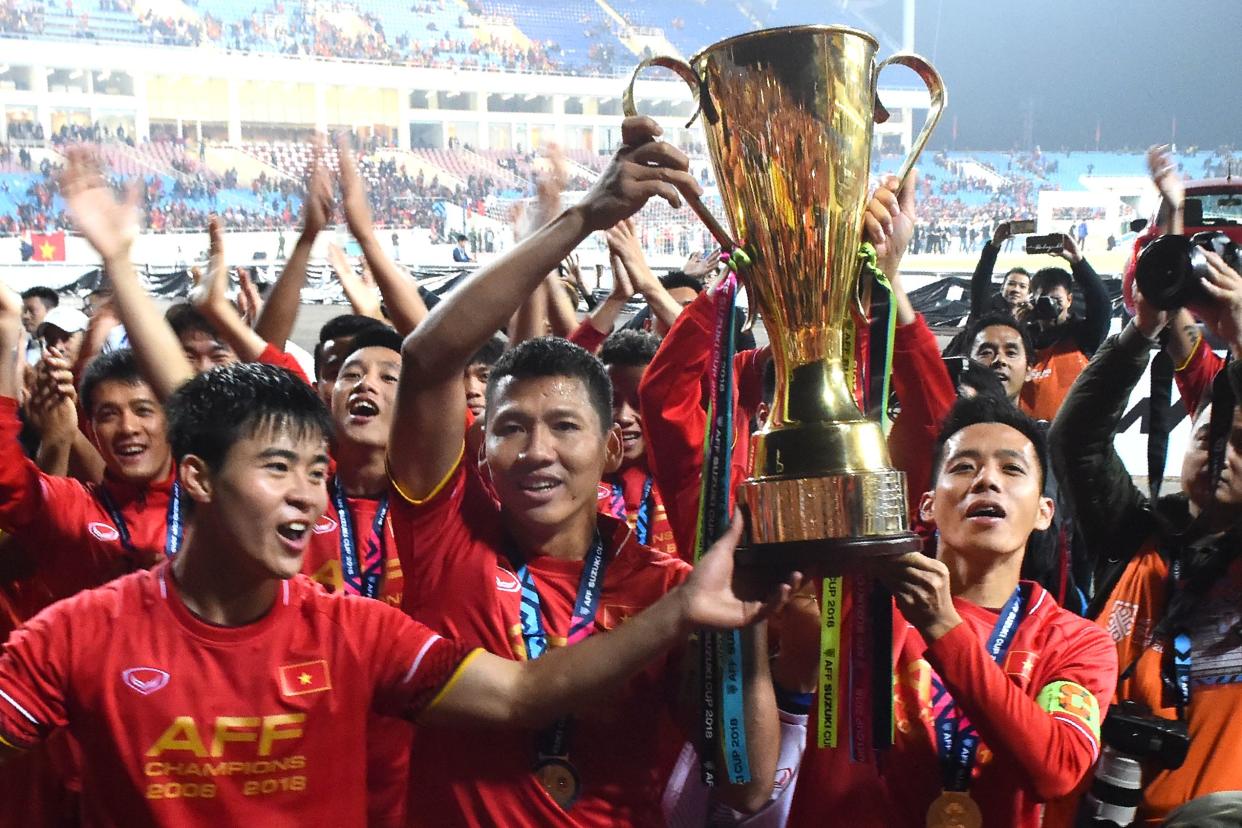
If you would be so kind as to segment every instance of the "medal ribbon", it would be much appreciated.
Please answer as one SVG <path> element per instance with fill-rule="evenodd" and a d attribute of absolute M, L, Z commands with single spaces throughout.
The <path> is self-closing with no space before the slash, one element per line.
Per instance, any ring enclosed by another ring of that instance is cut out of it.
<path fill-rule="evenodd" d="M 700 497 L 699 517 L 694 556 L 697 561 L 712 543 L 726 531 L 730 517 L 733 434 L 733 359 L 736 346 L 733 320 L 738 286 L 736 273 L 731 270 L 714 290 L 715 320 L 710 366 L 711 393 L 707 413 L 704 442 L 704 461 Z M 734 784 L 749 781 L 750 773 L 744 721 L 743 671 L 740 632 L 700 633 L 700 676 L 702 683 L 702 728 L 699 754 L 703 782 L 710 786 L 717 783 L 716 751 L 719 746 L 726 759 L 726 770 L 729 781 Z"/>
<path fill-rule="evenodd" d="M 178 481 L 174 480 L 170 493 L 166 517 L 165 556 L 172 559 L 178 553 L 184 538 L 184 518 L 181 503 L 181 490 Z M 100 485 L 95 490 L 98 499 L 104 508 L 117 531 L 122 547 L 137 561 L 139 554 L 133 543 L 130 531 L 121 511 L 105 485 Z"/>
<path fill-rule="evenodd" d="M 936 740 L 942 771 L 943 786 L 946 791 L 966 792 L 969 788 L 970 778 L 980 741 L 977 732 L 957 706 L 937 675 L 933 674 L 932 679 Z M 986 644 L 985 648 L 996 663 L 1002 665 L 1006 654 L 1023 620 L 1030 591 L 1019 585 L 1003 607 Z"/>
<path fill-rule="evenodd" d="M 339 526 L 339 539 L 343 586 L 345 593 L 371 598 L 378 598 L 384 570 L 384 525 L 389 506 L 388 493 L 381 496 L 360 560 L 352 516 L 345 495 L 335 476 L 328 489 L 338 516 Z"/>
<path fill-rule="evenodd" d="M 592 635 L 601 599 L 608 558 L 600 534 L 596 532 L 595 538 L 584 562 L 570 623 L 566 647 L 575 644 Z M 541 602 L 533 577 L 527 565 L 523 563 L 516 572 L 521 588 L 520 623 L 528 660 L 534 660 L 545 654 L 548 648 L 547 634 L 542 621 Z M 570 717 L 562 717 L 538 735 L 536 741 L 538 764 L 549 758 L 563 758 L 568 756 Z"/>
<path fill-rule="evenodd" d="M 644 484 L 635 526 L 636 536 L 638 543 L 645 546 L 650 545 L 652 514 L 654 510 L 654 502 L 653 491 L 654 481 L 652 475 L 647 475 Z M 609 505 L 609 513 L 615 517 L 623 520 L 627 519 L 627 510 L 625 505 L 623 485 L 617 482 L 612 484 L 612 494 Z"/>

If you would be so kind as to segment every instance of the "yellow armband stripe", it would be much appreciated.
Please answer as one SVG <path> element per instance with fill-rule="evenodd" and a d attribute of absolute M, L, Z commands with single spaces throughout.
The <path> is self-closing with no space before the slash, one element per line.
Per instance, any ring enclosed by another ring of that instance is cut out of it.
<path fill-rule="evenodd" d="M 390 483 L 397 493 L 406 501 L 412 505 L 417 506 L 423 505 L 431 500 L 444 489 L 452 478 L 464 458 L 465 442 L 463 440 L 456 459 L 446 474 L 429 493 L 421 498 L 413 497 L 403 489 L 393 476 L 386 460 L 387 471 Z"/>
<path fill-rule="evenodd" d="M 1187 357 L 1182 363 L 1181 365 L 1175 367 L 1175 372 L 1181 372 L 1186 369 L 1201 347 L 1206 347 L 1205 342 L 1205 337 L 1199 336 Z"/>
<path fill-rule="evenodd" d="M 482 648 L 476 648 L 468 654 L 462 660 L 449 678 L 440 690 L 426 706 L 424 711 L 434 708 L 450 691 L 464 673 L 467 666 L 476 658 L 486 651 Z"/>
<path fill-rule="evenodd" d="M 1080 685 L 1067 681 L 1055 681 L 1042 688 L 1036 699 L 1040 707 L 1050 714 L 1065 714 L 1073 717 L 1084 724 L 1099 743 L 1101 718 L 1098 701 L 1093 694 Z"/>

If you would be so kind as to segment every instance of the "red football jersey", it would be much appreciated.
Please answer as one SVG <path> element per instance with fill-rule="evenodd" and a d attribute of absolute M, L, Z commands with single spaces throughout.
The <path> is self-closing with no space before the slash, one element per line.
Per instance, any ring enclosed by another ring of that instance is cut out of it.
<path fill-rule="evenodd" d="M 283 368 L 293 373 L 304 382 L 311 384 L 300 364 L 295 357 L 272 344 L 268 343 L 263 352 L 258 356 L 257 362 Z"/>
<path fill-rule="evenodd" d="M 653 549 L 677 557 L 678 553 L 676 541 L 658 489 L 645 464 L 641 463 L 625 467 L 614 474 L 605 476 L 598 490 L 599 508 L 601 512 L 625 519 L 631 528 L 638 532 L 637 522 L 643 503 L 643 496 L 648 480 L 652 481 L 650 492 L 649 534 L 643 543 Z M 620 486 L 621 502 L 616 503 L 616 486 Z"/>
<path fill-rule="evenodd" d="M 981 739 L 968 791 L 980 808 L 984 825 L 1036 827 L 1041 823 L 1041 803 L 1069 794 L 1090 772 L 1098 753 L 1098 727 L 1116 685 L 1117 661 L 1109 636 L 1089 621 L 1059 607 L 1042 587 L 1027 581 L 1031 591 L 1025 616 L 1000 665 L 984 649 L 999 614 L 956 597 L 953 602 L 964 622 L 928 647 L 919 633 L 894 609 L 895 706 L 896 744 L 875 762 L 851 764 L 846 740 L 837 750 L 808 748 L 803 760 L 789 826 L 821 826 L 825 813 L 848 813 L 855 824 L 921 828 L 926 824 L 927 811 L 942 789 L 942 772 L 934 737 L 933 672 L 978 732 Z M 842 710 L 841 739 L 848 719 Z"/>
<path fill-rule="evenodd" d="M 21 748 L 65 726 L 81 745 L 84 819 L 87 825 L 263 825 L 279 813 L 282 822 L 299 825 L 362 825 L 366 820 L 365 739 L 369 711 L 412 719 L 430 702 L 461 662 L 466 651 L 378 601 L 329 595 L 301 575 L 280 585 L 274 606 L 259 622 L 231 629 L 198 620 L 181 602 L 166 564 L 57 603 L 14 633 L 0 658 L 0 739 Z"/>
<path fill-rule="evenodd" d="M 669 521 L 677 549 L 683 560 L 693 561 L 698 519 L 708 392 L 715 309 L 710 292 L 704 291 L 680 314 L 645 371 L 639 392 L 648 462 Z M 735 385 L 734 440 L 730 475 L 733 489 L 749 475 L 750 421 L 762 399 L 762 374 L 770 351 L 766 348 L 743 351 L 734 356 Z"/>
<path fill-rule="evenodd" d="M 608 703 L 574 718 L 569 739 L 569 760 L 580 776 L 582 795 L 569 812 L 562 811 L 530 773 L 536 759 L 536 734 L 529 732 L 491 732 L 483 739 L 420 728 L 411 761 L 409 813 L 410 824 L 437 826 L 647 826 L 661 823 L 660 795 L 684 737 L 670 713 L 681 672 L 670 667 L 677 655 L 647 667 Z M 504 550 L 508 549 L 499 509 L 472 463 L 460 464 L 437 493 L 419 506 L 394 496 L 392 513 L 403 570 L 411 575 L 405 589 L 405 607 L 415 619 L 469 647 L 481 646 L 493 653 L 516 660 L 526 659 L 518 613 L 522 590 Z M 595 625 L 597 632 L 611 629 L 659 599 L 688 575 L 690 568 L 680 560 L 637 544 L 627 524 L 600 514 L 599 528 L 610 557 Z M 564 644 L 584 562 L 539 557 L 527 562 L 541 599 L 543 621 L 551 646 Z"/>
<path fill-rule="evenodd" d="M 410 746 L 413 730 L 411 725 L 372 713 L 368 736 L 367 758 L 368 794 L 368 827 L 401 826 L 404 820 Z M 340 592 L 343 586 L 340 544 L 341 520 L 330 498 L 328 508 L 313 527 L 310 542 L 304 554 L 302 572 L 332 592 Z M 381 548 L 383 555 L 383 572 L 378 599 L 391 606 L 401 607 L 403 579 L 390 518 L 384 520 Z M 369 537 L 379 504 L 377 498 L 347 497 L 346 504 L 350 511 L 357 543 L 362 545 Z"/>
<path fill-rule="evenodd" d="M 85 484 L 72 478 L 47 475 L 22 453 L 17 437 L 20 430 L 16 400 L 0 397 L 0 528 L 14 536 L 27 554 L 35 557 L 34 570 L 41 589 L 27 591 L 31 602 L 17 610 L 29 618 L 45 605 L 85 589 L 96 587 L 122 574 L 153 565 L 164 557 L 168 503 L 173 481 L 171 473 L 165 480 L 139 487 L 109 478 L 101 484 Z M 121 534 L 97 494 L 100 488 L 106 489 L 126 523 L 136 555 L 129 553 L 121 542 Z"/>

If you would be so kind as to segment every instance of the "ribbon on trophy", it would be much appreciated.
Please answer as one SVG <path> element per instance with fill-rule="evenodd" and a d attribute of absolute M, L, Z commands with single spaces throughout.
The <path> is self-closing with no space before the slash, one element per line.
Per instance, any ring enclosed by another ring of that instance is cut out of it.
<path fill-rule="evenodd" d="M 732 450 L 734 437 L 733 416 L 733 360 L 736 347 L 734 317 L 737 289 L 736 269 L 745 259 L 736 251 L 721 257 L 731 269 L 714 291 L 715 320 L 710 365 L 711 392 L 708 405 L 704 442 L 704 458 L 695 549 L 695 562 L 726 531 L 730 519 Z M 700 755 L 702 778 L 706 785 L 715 785 L 718 779 L 717 750 L 721 750 L 726 760 L 726 773 L 730 783 L 744 783 L 750 779 L 743 710 L 743 663 L 740 632 L 726 633 L 701 632 L 699 637 L 702 716 Z"/>
<path fill-rule="evenodd" d="M 816 712 L 818 747 L 838 747 L 842 696 L 848 717 L 848 741 L 852 761 L 865 761 L 870 749 L 892 746 L 894 722 L 891 691 L 883 690 L 892 686 L 892 666 L 889 648 L 875 644 L 892 640 L 891 594 L 867 576 L 855 575 L 846 579 L 839 576 L 822 579 L 818 702 Z M 885 274 L 879 269 L 874 246 L 867 242 L 860 246 L 859 259 L 864 279 L 871 279 L 884 293 L 887 301 L 872 304 L 879 311 L 869 325 L 866 381 L 862 383 L 864 410 L 877 417 L 886 433 L 890 427 L 888 413 L 896 319 L 892 288 Z M 846 326 L 842 349 L 847 377 L 864 368 L 855 363 L 857 333 L 853 326 Z M 842 651 L 842 624 L 846 623 L 845 596 L 850 595 L 848 646 Z M 842 689 L 842 663 L 849 659 L 849 684 Z M 858 319 L 857 324 L 867 324 L 867 319 Z"/>

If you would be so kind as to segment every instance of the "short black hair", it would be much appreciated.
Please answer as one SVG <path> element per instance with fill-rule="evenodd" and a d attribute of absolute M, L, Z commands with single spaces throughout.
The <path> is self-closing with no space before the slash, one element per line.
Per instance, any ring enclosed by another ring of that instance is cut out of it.
<path fill-rule="evenodd" d="M 382 347 L 401 353 L 403 340 L 396 330 L 388 326 L 379 326 L 371 328 L 366 328 L 353 337 L 347 350 L 342 353 L 342 364 L 355 352 L 361 349 L 369 347 Z"/>
<path fill-rule="evenodd" d="M 341 314 L 330 319 L 321 326 L 318 339 L 313 351 L 313 361 L 316 380 L 320 376 L 323 345 L 329 341 L 345 337 L 355 336 L 362 331 L 378 327 L 387 327 L 381 322 L 371 317 L 355 314 Z"/>
<path fill-rule="evenodd" d="M 704 288 L 702 281 L 679 270 L 669 272 L 662 276 L 659 281 L 666 290 L 672 290 L 678 288 L 688 288 L 692 289 L 697 293 L 701 293 Z"/>
<path fill-rule="evenodd" d="M 22 292 L 20 296 L 22 300 L 34 299 L 38 299 L 44 304 L 45 308 L 49 310 L 58 306 L 59 302 L 59 294 L 54 290 L 45 286 L 34 286 Z"/>
<path fill-rule="evenodd" d="M 1007 327 L 1017 332 L 1020 338 L 1028 364 L 1034 361 L 1035 353 L 1034 344 L 1026 325 L 1006 313 L 994 313 L 982 317 L 972 325 L 968 333 L 966 345 L 968 353 L 973 352 L 975 340 L 980 333 L 987 328 L 997 326 Z"/>
<path fill-rule="evenodd" d="M 287 429 L 296 436 L 332 438 L 332 425 L 328 411 L 311 386 L 287 369 L 259 363 L 236 363 L 201 373 L 181 386 L 168 401 L 169 439 L 177 463 L 189 454 L 199 457 L 213 470 L 220 468 L 228 452 L 237 441 L 267 429 Z"/>
<path fill-rule="evenodd" d="M 187 302 L 181 302 L 169 306 L 164 317 L 178 339 L 185 333 L 202 332 L 217 340 L 220 339 L 218 332 L 208 319 L 196 308 Z"/>
<path fill-rule="evenodd" d="M 1073 281 L 1072 274 L 1063 268 L 1055 267 L 1040 268 L 1030 280 L 1030 289 L 1032 293 L 1039 292 L 1046 294 L 1056 287 L 1064 287 L 1068 294 L 1073 292 Z"/>
<path fill-rule="evenodd" d="M 92 415 L 95 392 L 103 382 L 112 381 L 134 386 L 146 381 L 140 370 L 133 351 L 128 348 L 121 348 L 95 356 L 85 367 L 79 386 L 79 396 L 83 410 L 88 418 Z"/>
<path fill-rule="evenodd" d="M 980 362 L 965 356 L 944 357 L 944 363 L 955 388 L 959 389 L 965 386 L 974 390 L 977 395 L 986 395 L 1002 398 L 1007 397 L 1004 385 L 993 370 Z"/>
<path fill-rule="evenodd" d="M 1007 279 L 1010 275 L 1017 274 L 1027 276 L 1029 281 L 1030 275 L 1029 271 L 1024 268 L 1019 266 L 1020 267 L 1013 267 L 1006 271 L 1004 279 Z"/>
<path fill-rule="evenodd" d="M 603 363 L 588 351 L 564 339 L 546 336 L 527 340 L 503 354 L 493 367 L 488 379 L 486 391 L 486 409 L 489 417 L 495 409 L 496 388 L 503 379 L 511 377 L 517 380 L 546 377 L 568 377 L 580 380 L 586 388 L 589 401 L 599 420 L 601 431 L 606 432 L 612 423 L 612 385 Z"/>
<path fill-rule="evenodd" d="M 958 399 L 943 421 L 934 449 L 932 478 L 933 484 L 938 479 L 944 459 L 945 446 L 952 436 L 970 426 L 983 423 L 995 423 L 1008 426 L 1018 431 L 1032 443 L 1040 466 L 1040 482 L 1041 490 L 1049 468 L 1048 450 L 1046 433 L 1037 421 L 1019 409 L 1006 399 L 987 395 Z"/>
<path fill-rule="evenodd" d="M 493 366 L 505 352 L 506 346 L 506 341 L 501 335 L 497 334 L 489 338 L 471 357 L 467 365 L 483 364 L 489 366 Z"/>
<path fill-rule="evenodd" d="M 608 336 L 600 346 L 599 359 L 607 366 L 630 367 L 642 367 L 648 365 L 654 358 L 660 346 L 660 339 L 650 332 L 633 329 L 623 329 Z"/>

